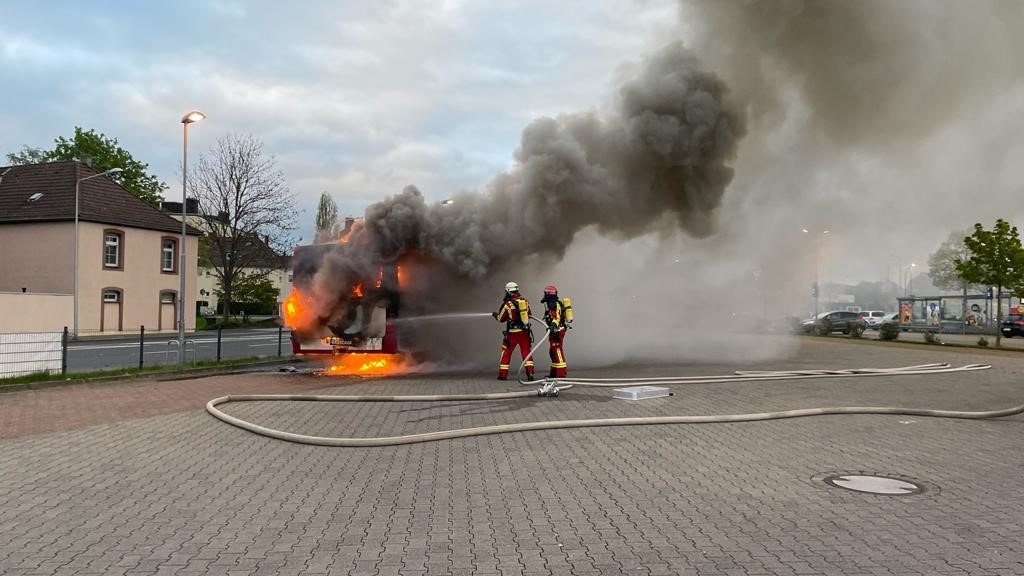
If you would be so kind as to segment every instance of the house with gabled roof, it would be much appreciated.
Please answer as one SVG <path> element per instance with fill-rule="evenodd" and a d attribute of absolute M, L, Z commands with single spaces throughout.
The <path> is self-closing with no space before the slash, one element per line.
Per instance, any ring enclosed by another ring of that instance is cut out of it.
<path fill-rule="evenodd" d="M 78 334 L 130 331 L 177 331 L 177 306 L 185 305 L 185 330 L 194 330 L 198 243 L 201 231 L 189 225 L 186 235 L 186 288 L 184 298 L 179 297 L 181 223 L 136 197 L 107 176 L 97 176 L 97 172 L 81 162 L 73 161 L 5 167 L 0 167 L 0 332 L 51 331 L 74 328 L 76 303 Z M 77 238 L 75 220 L 76 186 L 78 182 L 78 215 Z M 75 272 L 76 246 L 78 255 L 77 280 Z"/>

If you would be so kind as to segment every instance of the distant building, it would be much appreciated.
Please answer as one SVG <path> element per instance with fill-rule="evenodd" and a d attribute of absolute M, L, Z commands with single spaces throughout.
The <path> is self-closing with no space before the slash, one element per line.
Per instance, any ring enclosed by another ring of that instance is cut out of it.
<path fill-rule="evenodd" d="M 186 215 L 188 224 L 202 230 L 207 237 L 205 258 L 201 258 L 198 268 L 198 280 L 196 284 L 195 298 L 200 313 L 214 313 L 220 305 L 217 293 L 220 287 L 218 268 L 222 269 L 227 255 L 223 255 L 209 235 L 212 226 L 227 226 L 228 218 L 225 213 L 218 218 L 200 214 L 197 199 L 189 198 L 186 205 Z M 246 240 L 239 249 L 244 252 L 241 259 L 250 265 L 240 269 L 240 274 L 248 275 L 266 274 L 267 278 L 278 291 L 278 309 L 291 291 L 292 277 L 290 270 L 290 255 L 279 254 L 269 245 L 267 240 L 254 234 L 251 239 Z M 182 202 L 163 201 L 160 208 L 180 223 L 182 210 Z"/>
<path fill-rule="evenodd" d="M 0 168 L 0 332 L 51 331 L 74 327 L 75 273 L 75 188 L 79 180 L 78 273 L 78 333 L 136 331 L 143 325 L 148 330 L 176 331 L 177 308 L 179 304 L 179 248 L 181 224 L 135 196 L 105 176 L 82 180 L 98 173 L 81 162 L 58 162 Z M 194 330 L 198 238 L 202 231 L 190 226 L 187 231 L 186 261 L 185 329 Z"/>

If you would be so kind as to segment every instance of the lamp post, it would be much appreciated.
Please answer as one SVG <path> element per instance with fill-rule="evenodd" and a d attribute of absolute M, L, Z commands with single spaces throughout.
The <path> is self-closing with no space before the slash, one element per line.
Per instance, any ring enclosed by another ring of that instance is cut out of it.
<path fill-rule="evenodd" d="M 74 236 L 74 276 L 73 313 L 73 332 L 74 338 L 78 338 L 79 300 L 79 211 L 80 184 L 85 181 L 102 176 L 109 176 L 123 172 L 122 168 L 112 168 L 106 171 L 79 179 L 76 179 L 75 192 L 75 210 L 74 221 L 75 225 Z"/>
<path fill-rule="evenodd" d="M 907 269 L 907 283 L 905 287 L 905 296 L 911 295 L 912 291 L 913 269 L 916 268 L 916 263 L 912 262 Z"/>
<path fill-rule="evenodd" d="M 185 351 L 184 329 L 185 325 L 186 279 L 186 255 L 187 203 L 187 170 L 188 148 L 188 128 L 190 124 L 198 122 L 206 118 L 205 114 L 194 109 L 182 117 L 183 133 L 182 212 L 182 223 L 180 243 L 178 309 L 178 362 L 179 368 L 183 367 Z"/>
<path fill-rule="evenodd" d="M 815 268 L 813 289 L 814 299 L 814 318 L 818 317 L 820 288 L 819 285 L 819 264 L 820 242 L 821 238 L 830 233 L 830 230 L 825 229 L 818 232 L 813 232 L 815 241 Z M 801 232 L 806 235 L 811 235 L 812 231 L 804 227 Z"/>

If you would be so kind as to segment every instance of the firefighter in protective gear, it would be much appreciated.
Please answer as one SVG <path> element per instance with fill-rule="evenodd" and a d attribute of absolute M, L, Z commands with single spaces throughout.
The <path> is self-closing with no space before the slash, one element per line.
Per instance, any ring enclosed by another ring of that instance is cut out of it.
<path fill-rule="evenodd" d="M 563 378 L 567 376 L 567 365 L 564 354 L 564 340 L 569 324 L 572 320 L 571 313 L 571 304 L 568 298 L 559 299 L 557 287 L 551 283 L 545 287 L 542 302 L 544 306 L 544 314 L 543 319 L 549 331 L 550 378 Z"/>
<path fill-rule="evenodd" d="M 498 380 L 507 380 L 510 366 L 511 356 L 514 350 L 518 346 L 524 360 L 524 364 L 527 380 L 534 380 L 534 363 L 532 358 L 529 354 L 532 342 L 532 332 L 530 328 L 530 318 L 531 312 L 528 301 L 521 296 L 518 285 L 514 282 L 508 282 L 505 287 L 505 295 L 499 310 L 491 315 L 499 322 L 504 322 L 506 326 L 504 331 L 499 364 Z"/>

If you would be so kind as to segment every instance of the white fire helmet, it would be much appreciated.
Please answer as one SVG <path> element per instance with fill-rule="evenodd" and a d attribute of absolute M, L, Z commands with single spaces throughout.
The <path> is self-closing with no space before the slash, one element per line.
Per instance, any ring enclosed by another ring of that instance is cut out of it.
<path fill-rule="evenodd" d="M 505 289 L 507 293 L 519 292 L 519 287 L 517 283 L 513 282 L 509 282 L 505 285 Z"/>

